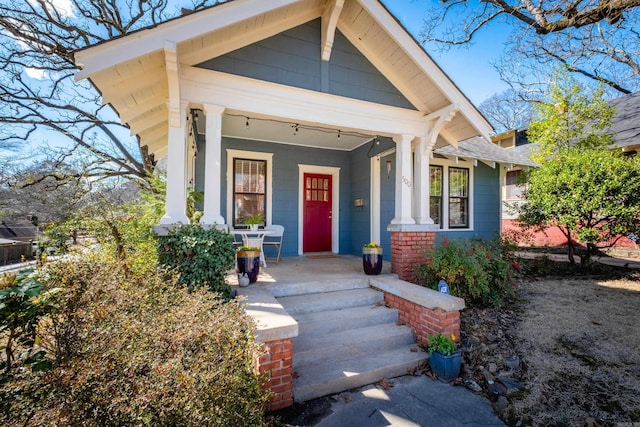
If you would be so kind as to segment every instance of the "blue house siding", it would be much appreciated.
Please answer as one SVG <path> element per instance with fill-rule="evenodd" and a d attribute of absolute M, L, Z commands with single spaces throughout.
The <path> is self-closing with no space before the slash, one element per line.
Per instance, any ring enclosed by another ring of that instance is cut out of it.
<path fill-rule="evenodd" d="M 474 178 L 473 192 L 474 222 L 474 230 L 462 230 L 442 231 L 437 233 L 436 240 L 437 245 L 440 240 L 440 236 L 444 236 L 448 239 L 465 238 L 469 239 L 474 238 L 491 239 L 497 236 L 500 231 L 500 211 L 501 207 L 500 198 L 500 182 L 499 167 L 493 168 L 479 162 L 477 166 L 473 168 Z"/>
<path fill-rule="evenodd" d="M 221 174 L 223 181 L 227 175 L 226 149 L 232 149 L 257 152 L 273 153 L 272 174 L 272 214 L 271 223 L 283 225 L 285 229 L 282 251 L 282 256 L 294 256 L 298 254 L 298 231 L 299 173 L 298 164 L 336 167 L 340 168 L 339 207 L 339 225 L 340 229 L 339 244 L 341 253 L 351 253 L 351 244 L 350 233 L 353 198 L 351 194 L 351 153 L 343 151 L 338 151 L 239 139 L 223 137 L 222 142 L 222 151 Z M 199 191 L 204 191 L 204 162 L 206 147 L 201 145 L 196 161 L 196 179 L 195 188 Z M 221 214 L 226 217 L 227 205 L 227 184 L 225 180 L 221 184 Z"/>
<path fill-rule="evenodd" d="M 285 85 L 393 106 L 414 109 L 411 103 L 338 31 L 336 33 L 331 58 L 328 64 L 322 61 L 320 56 L 321 34 L 321 21 L 317 19 L 269 38 L 197 65 L 198 67 Z"/>

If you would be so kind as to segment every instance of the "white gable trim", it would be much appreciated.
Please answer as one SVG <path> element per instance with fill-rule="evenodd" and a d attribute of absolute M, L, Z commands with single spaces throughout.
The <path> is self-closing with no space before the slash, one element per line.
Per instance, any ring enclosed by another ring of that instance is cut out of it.
<path fill-rule="evenodd" d="M 391 38 L 417 63 L 445 94 L 449 97 L 453 104 L 457 104 L 460 108 L 460 112 L 476 127 L 487 140 L 491 140 L 489 136 L 492 131 L 491 125 L 486 120 L 463 94 L 460 90 L 436 64 L 407 32 L 377 0 L 357 0 L 368 12 L 388 33 Z M 407 96 L 405 92 L 399 87 L 405 96 Z M 396 81 L 389 79 L 396 85 Z M 379 66 L 376 62 L 374 65 Z M 357 46 L 361 45 L 353 43 Z"/>
<path fill-rule="evenodd" d="M 104 43 L 76 52 L 75 57 L 76 64 L 83 70 L 76 74 L 76 80 L 80 80 L 108 67 L 114 65 L 114 57 L 118 63 L 125 62 L 158 50 L 162 49 L 164 40 L 170 40 L 177 44 L 198 36 L 205 32 L 213 31 L 243 20 L 295 3 L 301 0 L 272 0 L 264 1 L 242 0 L 234 0 L 205 10 L 165 22 L 153 28 L 145 29 L 127 36 Z"/>

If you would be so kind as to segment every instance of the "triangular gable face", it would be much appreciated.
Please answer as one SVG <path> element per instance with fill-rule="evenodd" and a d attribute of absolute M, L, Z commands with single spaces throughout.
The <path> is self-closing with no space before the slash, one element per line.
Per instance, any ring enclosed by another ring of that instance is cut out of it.
<path fill-rule="evenodd" d="M 416 109 L 389 80 L 354 46 L 337 29 L 330 60 L 326 62 L 321 60 L 320 44 L 321 38 L 321 20 L 317 19 L 261 41 L 196 65 L 197 67 L 310 90 L 397 107 L 411 109 Z"/>

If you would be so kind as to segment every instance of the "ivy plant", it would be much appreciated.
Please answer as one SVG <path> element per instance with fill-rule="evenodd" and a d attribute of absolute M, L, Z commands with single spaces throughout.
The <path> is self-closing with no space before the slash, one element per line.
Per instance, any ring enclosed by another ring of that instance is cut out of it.
<path fill-rule="evenodd" d="M 226 299 L 231 298 L 231 288 L 225 281 L 226 272 L 234 266 L 234 258 L 233 237 L 228 232 L 214 228 L 206 229 L 199 225 L 183 225 L 174 229 L 166 236 L 158 236 L 158 260 L 160 264 L 176 270 L 179 274 L 179 283 L 184 284 L 190 290 L 205 287 Z"/>

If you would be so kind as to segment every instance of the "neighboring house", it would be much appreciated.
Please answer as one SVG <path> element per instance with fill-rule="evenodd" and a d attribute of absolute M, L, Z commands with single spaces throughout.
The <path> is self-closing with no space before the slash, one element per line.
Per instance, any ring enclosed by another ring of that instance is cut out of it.
<path fill-rule="evenodd" d="M 24 258 L 28 259 L 32 257 L 33 251 L 33 243 L 37 238 L 37 227 L 33 225 L 30 221 L 18 221 L 2 221 L 0 224 L 0 265 L 18 262 Z"/>
<path fill-rule="evenodd" d="M 162 226 L 187 222 L 185 202 L 189 189 L 204 191 L 203 224 L 237 228 L 251 213 L 264 212 L 266 223 L 284 225 L 283 257 L 313 252 L 360 254 L 364 242 L 380 241 L 400 278 L 412 278 L 414 263 L 424 260 L 424 246 L 433 245 L 438 235 L 490 238 L 500 231 L 500 170 L 527 161 L 489 143 L 490 124 L 386 8 L 377 0 L 228 1 L 76 52 L 77 79 L 89 78 L 154 158 L 167 157 L 167 201 Z"/>
<path fill-rule="evenodd" d="M 516 224 L 516 216 L 509 205 L 516 205 L 522 202 L 522 192 L 524 187 L 518 184 L 523 168 L 536 166 L 535 162 L 529 161 L 528 164 L 524 162 L 510 170 L 504 170 L 501 175 L 502 189 L 501 193 L 502 209 L 502 235 L 519 236 L 522 243 L 540 246 L 560 246 L 566 244 L 566 237 L 555 227 L 549 228 L 543 232 L 524 234 Z M 640 91 L 610 101 L 610 105 L 616 109 L 611 126 L 607 131 L 613 135 L 613 147 L 620 149 L 627 155 L 636 155 L 640 148 Z M 491 138 L 494 144 L 512 151 L 514 156 L 528 158 L 538 144 L 529 142 L 526 133 L 526 127 L 496 135 Z M 634 242 L 626 238 L 622 238 L 615 244 L 621 246 L 635 246 Z"/>

